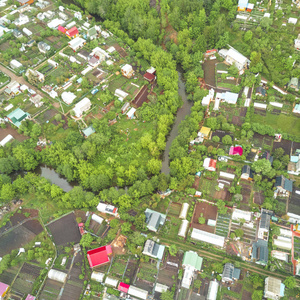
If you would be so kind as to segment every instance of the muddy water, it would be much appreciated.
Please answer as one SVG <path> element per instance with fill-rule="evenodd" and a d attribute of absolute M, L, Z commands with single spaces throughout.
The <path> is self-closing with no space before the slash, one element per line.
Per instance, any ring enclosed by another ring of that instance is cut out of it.
<path fill-rule="evenodd" d="M 178 109 L 176 116 L 176 118 L 171 130 L 167 138 L 166 144 L 166 148 L 163 155 L 162 167 L 161 172 L 165 173 L 166 175 L 170 173 L 170 169 L 169 164 L 170 163 L 169 156 L 170 149 L 172 142 L 176 137 L 178 134 L 178 130 L 180 122 L 185 119 L 186 115 L 190 114 L 193 103 L 187 99 L 187 94 L 185 90 L 185 84 L 183 80 L 183 75 L 181 71 L 178 71 L 179 78 L 178 87 L 178 91 L 179 95 L 182 99 L 183 103 L 182 107 Z"/>
<path fill-rule="evenodd" d="M 76 184 L 71 182 L 71 183 L 67 181 L 68 180 L 59 174 L 52 168 L 45 165 L 40 165 L 40 166 L 36 168 L 34 172 L 47 179 L 51 181 L 52 184 L 55 184 L 60 187 L 66 192 L 70 191 Z"/>

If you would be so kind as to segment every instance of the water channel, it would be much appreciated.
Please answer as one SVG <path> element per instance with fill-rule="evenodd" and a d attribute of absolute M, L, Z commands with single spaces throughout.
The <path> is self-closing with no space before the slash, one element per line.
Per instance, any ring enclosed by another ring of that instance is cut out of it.
<path fill-rule="evenodd" d="M 170 169 L 169 164 L 170 163 L 169 156 L 170 149 L 172 142 L 177 136 L 180 122 L 185 119 L 186 115 L 189 115 L 191 111 L 191 107 L 193 106 L 193 103 L 187 99 L 187 94 L 185 90 L 185 84 L 183 80 L 183 76 L 182 72 L 178 70 L 179 79 L 178 86 L 178 91 L 179 95 L 182 99 L 183 103 L 182 107 L 178 109 L 175 121 L 169 134 L 167 137 L 166 146 L 166 148 L 163 155 L 162 166 L 161 172 L 165 173 L 166 175 L 170 173 Z"/>

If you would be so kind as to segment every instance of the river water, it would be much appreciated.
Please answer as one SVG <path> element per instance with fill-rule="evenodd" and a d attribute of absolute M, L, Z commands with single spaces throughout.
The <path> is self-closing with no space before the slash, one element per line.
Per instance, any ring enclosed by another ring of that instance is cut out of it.
<path fill-rule="evenodd" d="M 178 71 L 179 78 L 178 87 L 178 91 L 179 95 L 182 99 L 183 103 L 182 107 L 178 109 L 176 116 L 175 122 L 174 122 L 171 130 L 167 138 L 166 144 L 166 148 L 163 154 L 162 165 L 161 173 L 162 172 L 166 174 L 166 175 L 170 173 L 170 169 L 169 165 L 170 161 L 169 156 L 170 148 L 173 140 L 177 137 L 178 133 L 179 125 L 181 121 L 185 119 L 186 115 L 189 115 L 191 111 L 191 107 L 193 106 L 193 103 L 187 99 L 187 94 L 185 90 L 185 84 L 183 80 L 183 75 L 181 71 Z"/>

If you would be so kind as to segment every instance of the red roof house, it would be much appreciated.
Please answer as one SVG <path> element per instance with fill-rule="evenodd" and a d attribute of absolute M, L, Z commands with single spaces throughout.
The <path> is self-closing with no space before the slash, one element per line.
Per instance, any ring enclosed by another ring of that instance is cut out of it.
<path fill-rule="evenodd" d="M 241 155 L 239 156 L 243 155 L 243 150 L 241 146 L 231 146 L 230 148 L 229 155 Z"/>
<path fill-rule="evenodd" d="M 101 247 L 91 250 L 90 249 L 87 253 L 87 257 L 91 268 L 104 264 L 110 261 L 109 256 L 110 255 L 112 254 L 112 250 L 110 245 L 105 246 Z"/>
<path fill-rule="evenodd" d="M 148 73 L 145 73 L 143 77 L 144 77 L 144 79 L 150 82 L 153 82 L 155 80 L 156 76 L 153 74 L 146 72 Z"/>
<path fill-rule="evenodd" d="M 204 169 L 211 171 L 216 171 L 216 165 L 217 161 L 214 159 L 209 158 L 205 158 L 204 161 L 203 165 Z"/>
<path fill-rule="evenodd" d="M 66 28 L 60 25 L 58 27 L 58 31 L 62 32 L 64 35 L 66 31 Z"/>
<path fill-rule="evenodd" d="M 78 30 L 76 26 L 73 27 L 67 31 L 66 30 L 66 35 L 70 38 L 74 38 L 78 36 L 79 34 Z"/>
<path fill-rule="evenodd" d="M 122 282 L 121 281 L 118 287 L 118 290 L 125 293 L 128 293 L 128 288 L 129 290 L 130 285 L 126 284 Z"/>

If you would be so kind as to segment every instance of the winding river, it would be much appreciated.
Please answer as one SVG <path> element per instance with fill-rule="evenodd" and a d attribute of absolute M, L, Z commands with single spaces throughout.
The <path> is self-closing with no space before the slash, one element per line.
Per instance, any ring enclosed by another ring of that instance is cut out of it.
<path fill-rule="evenodd" d="M 172 142 L 176 137 L 178 134 L 179 125 L 181 121 L 185 119 L 185 116 L 190 114 L 193 103 L 187 99 L 187 94 L 185 90 L 185 84 L 183 80 L 183 76 L 182 71 L 178 70 L 179 79 L 178 86 L 178 91 L 179 95 L 182 99 L 183 103 L 182 107 L 178 109 L 176 116 L 176 118 L 171 130 L 167 138 L 166 144 L 166 148 L 163 155 L 162 166 L 161 172 L 165 173 L 166 175 L 170 173 L 170 169 L 169 165 L 170 161 L 169 156 L 170 149 Z"/>

